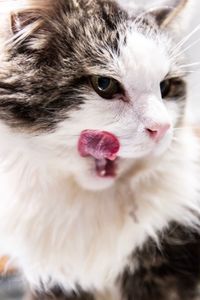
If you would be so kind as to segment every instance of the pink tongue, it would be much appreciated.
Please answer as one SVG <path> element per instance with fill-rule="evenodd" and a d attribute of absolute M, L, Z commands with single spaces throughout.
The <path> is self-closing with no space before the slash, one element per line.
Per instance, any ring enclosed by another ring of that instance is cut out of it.
<path fill-rule="evenodd" d="M 119 140 L 112 134 L 108 132 L 102 131 L 90 130 L 86 130 L 81 133 L 78 145 L 78 150 L 81 156 L 84 157 L 91 156 L 98 160 L 105 158 L 103 159 L 115 160 L 117 156 L 118 151 L 119 153 L 120 145 Z"/>

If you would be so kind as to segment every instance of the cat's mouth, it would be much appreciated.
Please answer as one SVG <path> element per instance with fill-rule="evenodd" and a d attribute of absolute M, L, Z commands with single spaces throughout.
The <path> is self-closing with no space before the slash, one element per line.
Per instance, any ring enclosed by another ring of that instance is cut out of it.
<path fill-rule="evenodd" d="M 110 133 L 105 131 L 90 130 L 86 130 L 81 133 L 78 144 L 78 150 L 81 157 L 93 157 L 95 164 L 95 169 L 97 177 L 106 178 L 115 177 L 117 170 L 117 155 L 121 146 L 117 137 Z"/>
<path fill-rule="evenodd" d="M 104 178 L 111 177 L 116 177 L 117 173 L 117 159 L 116 159 L 113 161 L 112 161 L 108 159 L 95 159 L 96 174 L 100 177 Z"/>

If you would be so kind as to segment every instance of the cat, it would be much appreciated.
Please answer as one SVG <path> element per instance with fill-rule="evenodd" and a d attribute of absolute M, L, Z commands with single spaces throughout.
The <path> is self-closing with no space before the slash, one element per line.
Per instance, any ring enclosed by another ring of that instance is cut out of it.
<path fill-rule="evenodd" d="M 187 82 L 187 60 L 184 54 L 185 41 L 184 31 L 189 19 L 191 4 L 190 0 L 168 1 L 162 6 L 146 10 L 136 5 L 126 6 L 124 2 L 104 0 L 60 0 L 30 1 L 2 2 L 0 61 L 0 134 L 1 138 L 0 159 L 0 253 L 8 255 L 16 262 L 30 286 L 31 294 L 28 299 L 135 300 L 200 300 L 199 284 L 200 280 L 200 242 L 198 230 L 200 209 L 198 155 L 198 141 L 192 129 L 187 125 L 185 117 L 188 87 Z"/>

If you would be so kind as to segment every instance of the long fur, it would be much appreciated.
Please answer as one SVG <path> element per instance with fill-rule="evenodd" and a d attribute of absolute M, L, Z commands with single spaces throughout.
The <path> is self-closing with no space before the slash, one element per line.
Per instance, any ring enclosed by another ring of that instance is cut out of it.
<path fill-rule="evenodd" d="M 57 1 L 56 10 L 50 12 L 43 7 L 26 9 L 30 19 L 24 20 L 24 14 L 20 14 L 21 9 L 15 13 L 22 28 L 13 36 L 10 30 L 1 54 L 0 87 L 0 134 L 1 138 L 0 159 L 0 251 L 13 257 L 23 271 L 31 287 L 40 290 L 41 286 L 47 291 L 59 284 L 67 292 L 80 289 L 93 292 L 97 299 L 104 299 L 106 292 L 113 299 L 121 298 L 121 287 L 116 282 L 127 268 L 133 275 L 140 266 L 136 252 L 141 250 L 150 238 L 159 248 L 163 247 L 159 236 L 174 224 L 195 230 L 199 227 L 200 200 L 198 192 L 199 182 L 199 172 L 198 165 L 199 153 L 198 144 L 191 128 L 187 128 L 184 117 L 185 107 L 185 74 L 181 67 L 184 61 L 181 51 L 174 52 L 176 41 L 170 36 L 170 32 L 162 32 L 151 14 L 141 18 L 136 18 L 142 11 L 136 9 L 134 17 L 129 17 L 127 12 L 118 6 L 115 2 L 99 1 L 73 1 L 69 3 L 65 1 Z M 99 179 L 93 174 L 94 160 L 81 158 L 77 150 L 77 143 L 82 129 L 92 129 L 113 132 L 119 139 L 121 144 L 118 177 L 114 179 Z M 128 105 L 121 100 L 109 101 L 101 99 L 84 80 L 92 74 L 99 74 L 113 77 L 123 83 L 128 92 Z M 166 76 L 181 77 L 181 88 L 173 98 L 162 100 L 160 96 L 159 84 Z M 157 145 L 145 135 L 145 128 L 153 124 L 161 124 L 165 121 L 170 122 L 171 128 L 162 141 Z M 93 21 L 86 18 L 89 14 Z M 103 14 L 105 19 L 101 20 Z"/>

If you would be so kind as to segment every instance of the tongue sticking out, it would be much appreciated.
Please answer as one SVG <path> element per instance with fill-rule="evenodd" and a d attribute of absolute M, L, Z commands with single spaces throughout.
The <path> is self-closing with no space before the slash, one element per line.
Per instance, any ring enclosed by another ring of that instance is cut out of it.
<path fill-rule="evenodd" d="M 103 159 L 115 160 L 117 156 L 120 146 L 118 139 L 112 134 L 104 131 L 86 130 L 82 132 L 80 137 L 79 142 L 78 148 L 80 155 L 84 157 L 91 156 L 98 160 L 99 159 Z"/>
<path fill-rule="evenodd" d="M 84 130 L 81 134 L 78 145 L 78 150 L 81 156 L 84 157 L 92 156 L 95 160 L 97 174 L 102 177 L 111 176 L 115 176 L 115 164 L 114 162 L 117 157 L 117 153 L 119 152 L 120 146 L 119 140 L 112 134 L 108 132 L 103 131 L 89 130 Z"/>

